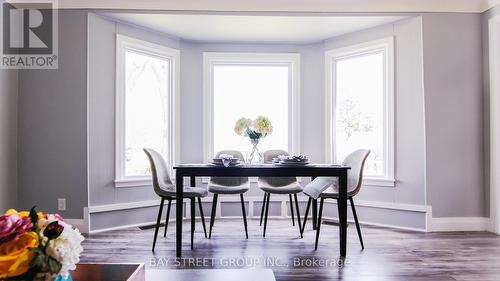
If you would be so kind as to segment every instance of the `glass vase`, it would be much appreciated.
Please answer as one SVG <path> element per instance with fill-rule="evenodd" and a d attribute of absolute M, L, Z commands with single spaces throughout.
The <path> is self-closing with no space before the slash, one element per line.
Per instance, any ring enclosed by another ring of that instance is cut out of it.
<path fill-rule="evenodd" d="M 259 142 L 260 142 L 260 138 L 250 138 L 250 141 L 252 145 L 252 149 L 249 157 L 247 161 L 250 164 L 254 162 L 254 158 L 257 157 L 258 157 L 256 162 L 261 162 L 262 155 L 258 148 Z"/>
<path fill-rule="evenodd" d="M 61 275 L 57 275 L 55 279 L 52 280 L 57 281 L 73 281 L 71 274 L 71 273 L 66 277 L 65 277 Z"/>

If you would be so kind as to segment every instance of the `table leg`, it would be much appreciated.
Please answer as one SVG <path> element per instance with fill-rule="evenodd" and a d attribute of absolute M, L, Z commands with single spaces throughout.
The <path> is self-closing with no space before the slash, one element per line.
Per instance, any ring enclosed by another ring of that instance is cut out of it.
<path fill-rule="evenodd" d="M 313 230 L 316 230 L 317 224 L 317 201 L 318 200 L 314 199 L 312 201 L 312 224 Z M 312 177 L 311 179 L 312 181 L 317 177 Z"/>
<path fill-rule="evenodd" d="M 339 177 L 339 196 L 338 203 L 339 225 L 340 249 L 340 257 L 346 257 L 347 235 L 347 170 Z"/>
<path fill-rule="evenodd" d="M 316 230 L 317 226 L 317 199 L 313 199 L 312 202 L 312 220 L 313 230 Z"/>
<path fill-rule="evenodd" d="M 182 233 L 183 213 L 183 175 L 180 170 L 176 170 L 176 258 L 180 258 L 182 254 Z"/>

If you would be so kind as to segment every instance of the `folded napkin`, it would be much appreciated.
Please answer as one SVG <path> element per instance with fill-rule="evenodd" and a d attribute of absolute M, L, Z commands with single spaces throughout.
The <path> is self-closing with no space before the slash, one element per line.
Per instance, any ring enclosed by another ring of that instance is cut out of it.
<path fill-rule="evenodd" d="M 297 156 L 292 156 L 288 159 L 292 159 L 299 162 L 306 161 L 309 159 L 305 156 L 303 155 L 299 155 Z"/>
<path fill-rule="evenodd" d="M 308 195 L 314 199 L 317 199 L 324 190 L 325 190 L 335 182 L 337 178 L 335 177 L 318 177 L 312 181 L 304 187 L 303 192 L 307 195 Z"/>
<path fill-rule="evenodd" d="M 289 163 L 290 162 L 307 162 L 308 160 L 309 159 L 305 156 L 303 155 L 299 155 L 297 156 L 288 156 L 282 159 L 281 158 L 281 162 L 285 162 Z"/>
<path fill-rule="evenodd" d="M 221 159 L 224 166 L 227 167 L 228 167 L 235 158 L 234 159 L 233 155 L 227 154 L 221 154 L 220 156 L 219 154 L 219 159 Z"/>

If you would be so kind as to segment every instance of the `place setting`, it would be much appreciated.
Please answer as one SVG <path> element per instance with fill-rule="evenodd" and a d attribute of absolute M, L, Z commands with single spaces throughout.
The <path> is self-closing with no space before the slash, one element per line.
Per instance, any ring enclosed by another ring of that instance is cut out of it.
<path fill-rule="evenodd" d="M 213 158 L 208 164 L 213 166 L 224 167 L 234 167 L 241 166 L 243 163 L 239 160 L 241 159 L 237 158 L 230 154 L 222 154 L 217 157 Z"/>
<path fill-rule="evenodd" d="M 292 156 L 284 155 L 280 155 L 274 158 L 273 157 L 272 164 L 273 164 L 277 166 L 304 166 L 309 164 L 310 163 L 308 157 L 303 155 Z"/>

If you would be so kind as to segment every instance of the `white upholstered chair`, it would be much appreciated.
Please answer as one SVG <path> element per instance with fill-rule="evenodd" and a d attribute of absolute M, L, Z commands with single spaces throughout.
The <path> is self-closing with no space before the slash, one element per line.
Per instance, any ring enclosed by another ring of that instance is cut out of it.
<path fill-rule="evenodd" d="M 267 224 L 270 196 L 272 194 L 280 194 L 289 196 L 290 209 L 292 218 L 292 224 L 295 225 L 294 214 L 294 207 L 292 198 L 292 194 L 294 196 L 297 219 L 300 233 L 302 236 L 299 207 L 297 197 L 297 193 L 302 192 L 302 187 L 295 177 L 259 177 L 258 182 L 259 188 L 264 191 L 264 196 L 260 219 L 260 225 L 262 225 L 262 220 L 264 215 L 264 222 L 263 237 L 265 237 Z M 264 163 L 272 163 L 273 158 L 283 155 L 288 156 L 289 152 L 282 150 L 268 150 L 263 153 Z"/>
<path fill-rule="evenodd" d="M 309 198 L 306 209 L 302 230 L 303 233 L 305 226 L 310 206 L 312 200 L 320 199 L 320 206 L 317 223 L 316 234 L 315 249 L 317 249 L 321 223 L 323 207 L 323 203 L 325 199 L 339 199 L 338 186 L 338 178 L 334 177 L 318 177 L 305 186 L 303 191 Z M 355 208 L 353 197 L 359 192 L 362 185 L 363 169 L 370 150 L 364 149 L 360 149 L 353 152 L 346 157 L 343 162 L 343 165 L 351 167 L 351 168 L 348 172 L 347 189 L 348 188 L 347 198 L 349 199 L 355 221 L 357 232 L 363 250 L 364 248 L 361 232 Z"/>
<path fill-rule="evenodd" d="M 143 148 L 149 160 L 151 166 L 153 186 L 155 192 L 161 199 L 155 230 L 153 242 L 152 251 L 154 252 L 156 242 L 162 214 L 164 202 L 166 199 L 168 202 L 167 213 L 165 222 L 164 237 L 166 236 L 172 200 L 176 200 L 176 189 L 175 185 L 172 181 L 170 176 L 168 167 L 162 155 L 153 149 Z M 202 197 L 206 197 L 208 193 L 205 188 L 191 187 L 184 187 L 184 197 L 190 199 L 191 215 L 191 248 L 193 248 L 194 233 L 195 227 L 195 200 L 197 197 L 205 237 L 207 237 L 206 229 L 201 200 Z"/>
<path fill-rule="evenodd" d="M 217 202 L 219 194 L 239 194 L 240 198 L 245 229 L 246 238 L 248 239 L 248 235 L 246 213 L 243 194 L 249 190 L 249 184 L 248 177 L 211 177 L 208 186 L 208 191 L 214 194 L 213 198 L 210 224 L 209 237 L 211 239 L 212 229 L 214 225 L 216 210 Z M 242 153 L 238 151 L 232 150 L 225 150 L 217 153 L 216 158 L 223 154 L 229 154 L 243 162 L 244 162 L 244 158 Z"/>

